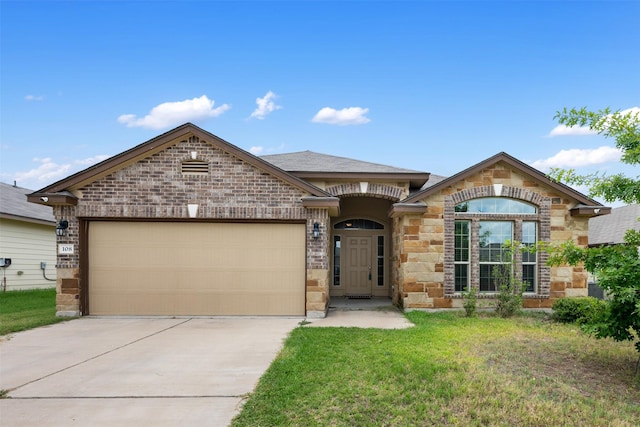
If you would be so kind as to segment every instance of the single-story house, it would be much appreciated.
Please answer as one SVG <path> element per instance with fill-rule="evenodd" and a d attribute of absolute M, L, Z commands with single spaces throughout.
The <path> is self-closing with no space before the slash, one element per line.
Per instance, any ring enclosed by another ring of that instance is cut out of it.
<path fill-rule="evenodd" d="M 34 191 L 14 185 L 0 183 L 0 257 L 3 261 L 0 273 L 0 290 L 19 290 L 54 287 L 56 283 L 56 249 L 55 218 L 51 207 L 28 203 L 26 195 Z"/>
<path fill-rule="evenodd" d="M 573 241 L 582 246 L 588 245 L 588 218 L 608 213 L 610 209 L 502 152 L 450 177 L 310 152 L 304 152 L 257 157 L 192 124 L 187 123 L 27 196 L 31 202 L 53 206 L 58 228 L 58 315 L 265 315 L 326 316 L 331 298 L 385 296 L 404 309 L 462 307 L 462 291 L 472 286 L 488 299 L 496 293 L 496 283 L 490 272 L 499 259 L 503 241 L 511 238 L 532 246 L 536 241 Z M 545 252 L 516 256 L 517 275 L 528 284 L 524 305 L 531 308 L 551 307 L 555 298 L 587 294 L 587 273 L 577 266 L 547 267 Z"/>

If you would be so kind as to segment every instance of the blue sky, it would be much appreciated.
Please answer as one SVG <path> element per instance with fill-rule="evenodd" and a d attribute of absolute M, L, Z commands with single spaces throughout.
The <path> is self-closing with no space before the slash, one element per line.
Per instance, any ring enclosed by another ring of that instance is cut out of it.
<path fill-rule="evenodd" d="M 575 167 L 581 172 L 622 171 L 637 177 L 637 171 L 619 164 L 613 140 L 577 132 L 555 135 L 554 113 L 564 107 L 628 109 L 640 107 L 640 1 L 443 2 L 429 1 L 272 2 L 74 1 L 0 1 L 0 180 L 36 190 L 189 121 L 256 155 L 309 150 L 450 176 L 503 150 L 545 172 L 548 166 Z"/>

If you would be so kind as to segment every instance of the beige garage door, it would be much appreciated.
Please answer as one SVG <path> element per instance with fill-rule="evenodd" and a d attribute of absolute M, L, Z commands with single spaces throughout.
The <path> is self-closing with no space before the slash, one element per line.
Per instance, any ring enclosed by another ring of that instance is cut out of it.
<path fill-rule="evenodd" d="M 89 228 L 89 312 L 94 315 L 305 315 L 305 227 L 301 224 L 162 223 L 144 222 L 91 222 Z"/>

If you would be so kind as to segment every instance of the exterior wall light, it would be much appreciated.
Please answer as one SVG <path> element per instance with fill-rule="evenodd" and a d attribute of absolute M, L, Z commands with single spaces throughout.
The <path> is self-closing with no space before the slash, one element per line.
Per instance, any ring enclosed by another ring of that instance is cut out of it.
<path fill-rule="evenodd" d="M 64 236 L 66 235 L 66 231 L 68 228 L 69 224 L 67 220 L 61 220 L 56 227 L 56 235 L 59 236 Z"/>
<path fill-rule="evenodd" d="M 314 221 L 312 235 L 313 239 L 318 239 L 320 234 L 319 223 Z"/>

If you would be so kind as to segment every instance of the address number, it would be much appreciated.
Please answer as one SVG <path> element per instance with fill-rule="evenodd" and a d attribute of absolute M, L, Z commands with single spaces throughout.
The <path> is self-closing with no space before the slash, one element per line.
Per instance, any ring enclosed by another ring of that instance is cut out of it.
<path fill-rule="evenodd" d="M 74 245 L 72 244 L 61 244 L 59 245 L 58 246 L 58 254 L 65 255 L 74 254 Z"/>

